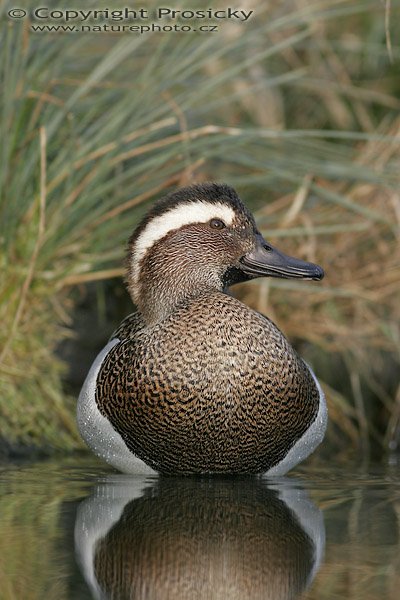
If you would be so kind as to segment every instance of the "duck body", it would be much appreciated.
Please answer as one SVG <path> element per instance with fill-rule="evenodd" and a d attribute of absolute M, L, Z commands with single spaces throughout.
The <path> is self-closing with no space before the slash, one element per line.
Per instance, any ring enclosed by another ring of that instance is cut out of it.
<path fill-rule="evenodd" d="M 157 310 L 149 299 L 143 309 L 123 321 L 95 362 L 85 382 L 78 403 L 78 424 L 82 436 L 95 453 L 120 470 L 188 474 L 213 473 L 265 473 L 269 475 L 281 475 L 308 456 L 322 440 L 326 429 L 327 413 L 323 393 L 312 371 L 296 353 L 279 329 L 268 319 L 218 288 L 208 275 L 207 282 L 170 305 L 166 313 L 164 300 Z M 146 254 L 142 272 L 158 262 Z M 239 279 L 237 266 L 228 265 L 229 278 Z M 254 247 L 250 247 L 251 264 L 246 273 L 254 268 Z M 166 297 L 166 291 L 158 286 L 158 298 Z M 175 228 L 172 248 L 176 242 Z"/>

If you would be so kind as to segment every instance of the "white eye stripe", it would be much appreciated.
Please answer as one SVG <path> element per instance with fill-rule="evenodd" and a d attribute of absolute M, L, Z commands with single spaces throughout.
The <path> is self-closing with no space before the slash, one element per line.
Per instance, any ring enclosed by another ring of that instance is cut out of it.
<path fill-rule="evenodd" d="M 221 219 L 228 226 L 233 223 L 235 216 L 234 210 L 225 204 L 219 203 L 212 203 L 200 201 L 181 204 L 158 216 L 151 220 L 137 238 L 132 249 L 131 261 L 132 273 L 134 277 L 134 282 L 137 283 L 139 275 L 139 263 L 148 250 L 158 241 L 171 231 L 178 229 L 186 225 L 197 223 L 205 223 L 213 219 Z"/>

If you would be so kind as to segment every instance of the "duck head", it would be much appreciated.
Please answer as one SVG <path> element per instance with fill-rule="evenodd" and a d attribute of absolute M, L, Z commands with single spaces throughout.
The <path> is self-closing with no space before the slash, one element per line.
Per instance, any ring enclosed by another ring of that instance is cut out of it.
<path fill-rule="evenodd" d="M 253 216 L 244 205 L 232 188 L 224 184 L 206 183 L 181 189 L 168 195 L 156 203 L 133 233 L 128 243 L 127 270 L 127 283 L 131 297 L 147 322 L 151 324 L 163 319 L 185 300 L 208 291 L 223 291 L 233 284 L 264 276 L 316 280 L 322 279 L 324 275 L 322 268 L 317 265 L 285 255 L 266 241 L 258 230 Z"/>

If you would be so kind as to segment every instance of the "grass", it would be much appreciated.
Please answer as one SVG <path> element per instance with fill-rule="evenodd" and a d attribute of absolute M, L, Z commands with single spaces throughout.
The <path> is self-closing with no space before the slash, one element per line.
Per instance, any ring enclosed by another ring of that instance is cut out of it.
<path fill-rule="evenodd" d="M 399 175 L 398 62 L 400 53 L 391 34 L 399 8 L 392 2 L 389 18 L 384 5 L 372 1 L 298 2 L 288 12 L 269 4 L 257 6 L 255 18 L 245 25 L 224 24 L 217 35 L 119 35 L 33 34 L 27 21 L 7 21 L 3 7 L 0 47 L 3 94 L 1 98 L 0 229 L 2 277 L 0 287 L 0 405 L 2 448 L 7 452 L 22 449 L 72 449 L 80 446 L 74 419 L 74 399 L 64 393 L 60 379 L 66 367 L 54 355 L 60 340 L 70 336 L 76 291 L 89 282 L 120 277 L 124 243 L 149 202 L 177 186 L 206 179 L 224 180 L 236 187 L 255 212 L 268 238 L 285 250 L 321 263 L 328 273 L 323 285 L 303 285 L 265 280 L 239 291 L 251 304 L 270 313 L 313 363 L 326 384 L 332 421 L 329 436 L 336 447 L 362 443 L 366 452 L 371 443 L 382 449 L 395 447 L 399 440 L 400 394 L 396 375 L 400 363 L 399 302 Z"/>

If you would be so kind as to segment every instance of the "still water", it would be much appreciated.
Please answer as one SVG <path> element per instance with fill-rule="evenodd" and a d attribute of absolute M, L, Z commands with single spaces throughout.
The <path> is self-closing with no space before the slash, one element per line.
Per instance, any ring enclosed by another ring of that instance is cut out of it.
<path fill-rule="evenodd" d="M 0 473 L 0 600 L 13 600 L 166 599 L 170 600 L 231 599 L 396 599 L 400 598 L 400 465 L 364 468 L 353 466 L 300 467 L 287 477 L 271 480 L 260 478 L 192 478 L 133 476 L 118 475 L 89 455 L 29 464 L 3 464 Z"/>

